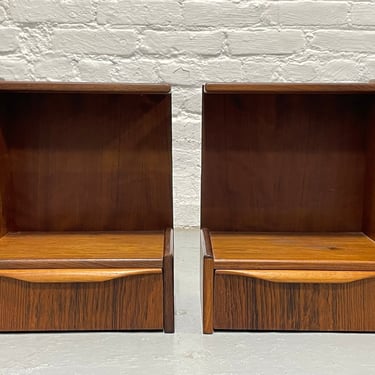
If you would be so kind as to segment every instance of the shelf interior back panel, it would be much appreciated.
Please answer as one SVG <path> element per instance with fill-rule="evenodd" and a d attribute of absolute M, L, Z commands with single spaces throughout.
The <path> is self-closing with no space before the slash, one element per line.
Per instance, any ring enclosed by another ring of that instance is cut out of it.
<path fill-rule="evenodd" d="M 214 231 L 289 232 L 362 232 L 368 197 L 374 189 L 374 178 L 370 181 L 373 166 L 369 161 L 370 150 L 368 138 L 375 125 L 373 121 L 374 96 L 370 95 L 342 94 L 259 94 L 204 94 L 202 169 L 202 226 Z M 374 210 L 367 215 L 375 216 Z"/>
<path fill-rule="evenodd" d="M 0 110 L 1 216 L 1 233 L 23 231 L 105 231 L 162 230 L 172 225 L 170 94 L 139 95 L 141 94 L 43 93 L 36 92 L 20 93 L 7 92 L 0 95 L 2 105 Z"/>

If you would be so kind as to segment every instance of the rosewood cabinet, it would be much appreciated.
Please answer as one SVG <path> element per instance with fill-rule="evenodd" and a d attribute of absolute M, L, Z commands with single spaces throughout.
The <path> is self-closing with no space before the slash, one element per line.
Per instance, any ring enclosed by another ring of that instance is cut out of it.
<path fill-rule="evenodd" d="M 203 314 L 203 331 L 210 334 L 215 330 L 355 331 L 375 331 L 375 84 L 303 85 L 297 84 L 208 84 L 203 89 L 203 120 L 201 234 Z"/>
<path fill-rule="evenodd" d="M 170 86 L 164 85 L 18 83 L 0 82 L 0 331 L 152 330 L 174 331 L 173 283 L 173 242 L 171 144 L 171 103 Z"/>

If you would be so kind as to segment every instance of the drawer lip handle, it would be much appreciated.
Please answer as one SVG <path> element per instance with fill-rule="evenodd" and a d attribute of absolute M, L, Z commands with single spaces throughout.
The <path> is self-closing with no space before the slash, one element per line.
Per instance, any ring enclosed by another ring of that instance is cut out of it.
<path fill-rule="evenodd" d="M 0 270 L 0 277 L 4 277 L 18 280 L 33 283 L 75 283 L 102 282 L 109 281 L 114 279 L 138 275 L 154 274 L 158 274 L 162 273 L 161 268 L 108 268 L 104 269 L 18 269 L 16 270 L 12 269 Z"/>
<path fill-rule="evenodd" d="M 348 283 L 371 278 L 375 278 L 375 271 L 333 271 L 299 270 L 216 270 L 216 274 L 221 275 L 227 275 L 242 276 L 259 279 L 271 282 L 280 283 L 326 283 L 337 284 Z"/>

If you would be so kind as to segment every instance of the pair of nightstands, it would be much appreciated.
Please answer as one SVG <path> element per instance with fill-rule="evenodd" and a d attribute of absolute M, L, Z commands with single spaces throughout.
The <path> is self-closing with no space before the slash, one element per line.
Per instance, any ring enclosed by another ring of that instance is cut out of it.
<path fill-rule="evenodd" d="M 173 280 L 173 232 L 171 138 L 171 95 L 169 85 L 145 85 L 4 83 L 0 84 L 0 235 L 0 331 L 114 330 L 155 330 L 174 331 Z M 202 251 L 203 331 L 210 334 L 215 329 L 270 330 L 375 331 L 372 291 L 375 287 L 375 138 L 374 112 L 375 84 L 325 85 L 207 84 L 203 91 L 202 190 L 201 213 Z"/>

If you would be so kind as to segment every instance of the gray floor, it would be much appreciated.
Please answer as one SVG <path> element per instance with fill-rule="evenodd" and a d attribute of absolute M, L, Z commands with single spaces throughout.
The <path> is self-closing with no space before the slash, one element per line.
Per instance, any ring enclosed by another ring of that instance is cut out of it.
<path fill-rule="evenodd" d="M 205 336 L 201 334 L 199 287 L 199 240 L 198 231 L 176 231 L 175 245 L 176 279 L 176 332 L 173 336 L 160 333 L 86 333 L 52 334 L 0 334 L 0 374 L 134 374 L 248 374 L 325 374 L 375 374 L 375 335 L 365 334 L 234 333 L 217 333 Z"/>

